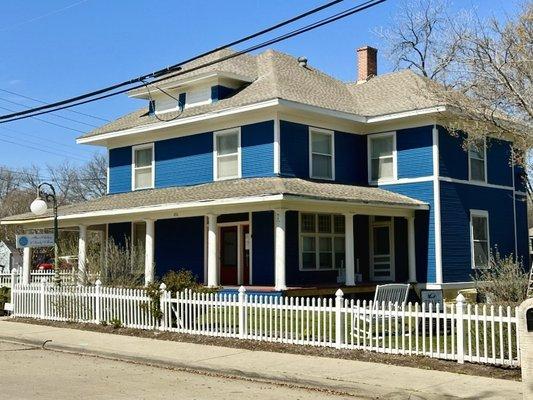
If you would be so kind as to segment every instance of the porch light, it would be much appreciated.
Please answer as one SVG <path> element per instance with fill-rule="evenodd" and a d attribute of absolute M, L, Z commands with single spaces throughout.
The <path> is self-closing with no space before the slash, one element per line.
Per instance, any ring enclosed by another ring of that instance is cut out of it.
<path fill-rule="evenodd" d="M 31 203 L 30 208 L 31 212 L 36 215 L 38 216 L 42 215 L 46 212 L 48 207 L 47 204 L 42 198 L 38 197 Z"/>

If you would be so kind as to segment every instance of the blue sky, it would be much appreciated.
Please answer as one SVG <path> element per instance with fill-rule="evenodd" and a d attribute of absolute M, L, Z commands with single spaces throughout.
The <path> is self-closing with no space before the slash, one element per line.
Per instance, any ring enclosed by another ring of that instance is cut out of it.
<path fill-rule="evenodd" d="M 245 35 L 312 8 L 327 1 L 247 0 L 130 0 L 126 1 L 82 0 L 27 0 L 23 1 L 1 1 L 0 9 L 0 114 L 7 113 L 6 108 L 20 111 L 23 107 L 11 102 L 36 107 L 36 102 L 1 91 L 2 89 L 46 101 L 53 101 L 92 90 L 166 66 Z M 13 168 L 36 164 L 52 164 L 68 160 L 73 163 L 81 163 L 101 148 L 75 145 L 75 138 L 95 125 L 103 124 L 101 120 L 64 111 L 59 113 L 63 118 L 47 115 L 40 118 L 54 124 L 29 119 L 0 125 L 0 164 Z M 306 56 L 312 65 L 343 80 L 353 80 L 355 76 L 355 48 L 365 44 L 381 47 L 378 39 L 372 32 L 373 28 L 385 25 L 388 18 L 398 10 L 399 0 L 391 0 L 381 5 L 330 25 L 278 44 L 273 48 L 298 56 Z M 76 108 L 80 112 L 110 120 L 144 105 L 141 101 L 121 96 Z M 477 8 L 482 16 L 513 13 L 519 0 L 456 0 L 453 8 Z M 384 59 L 379 58 L 379 73 L 388 72 L 391 67 Z M 361 2 L 348 0 L 333 9 L 338 11 Z M 333 10 L 320 14 L 329 15 Z"/>

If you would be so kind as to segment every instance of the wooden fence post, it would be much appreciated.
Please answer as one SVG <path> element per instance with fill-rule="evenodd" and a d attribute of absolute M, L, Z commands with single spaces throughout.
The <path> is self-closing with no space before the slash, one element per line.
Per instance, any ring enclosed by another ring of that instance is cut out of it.
<path fill-rule="evenodd" d="M 45 292 L 47 279 L 45 277 L 41 278 L 40 287 L 40 317 L 41 319 L 45 319 Z"/>
<path fill-rule="evenodd" d="M 338 289 L 335 294 L 336 297 L 335 302 L 335 335 L 336 343 L 335 347 L 339 350 L 342 346 L 344 341 L 343 338 L 344 327 L 343 326 L 344 319 L 342 317 L 343 293 L 342 289 Z"/>
<path fill-rule="evenodd" d="M 95 283 L 95 321 L 98 325 L 101 321 L 100 317 L 101 315 L 101 281 L 98 279 Z"/>
<path fill-rule="evenodd" d="M 456 298 L 456 340 L 457 346 L 456 344 L 457 354 L 457 362 L 464 365 L 464 323 L 463 319 L 465 299 L 463 295 L 459 293 L 459 294 Z"/>
<path fill-rule="evenodd" d="M 247 336 L 247 332 L 245 320 L 246 306 L 246 290 L 244 286 L 240 286 L 238 292 L 238 310 L 239 334 L 239 338 L 243 339 Z"/>
<path fill-rule="evenodd" d="M 16 283 L 17 275 L 17 270 L 16 268 L 12 268 L 10 272 L 11 273 L 11 277 L 10 287 L 13 288 Z"/>
<path fill-rule="evenodd" d="M 160 299 L 159 297 L 160 304 L 161 316 L 159 328 L 161 330 L 165 330 L 167 327 L 167 305 L 166 301 L 167 295 L 166 289 L 166 285 L 163 281 L 159 287 L 160 291 Z"/>

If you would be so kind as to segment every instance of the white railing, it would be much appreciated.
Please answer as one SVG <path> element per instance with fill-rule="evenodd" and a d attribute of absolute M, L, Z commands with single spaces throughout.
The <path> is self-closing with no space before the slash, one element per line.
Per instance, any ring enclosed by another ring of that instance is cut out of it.
<path fill-rule="evenodd" d="M 513 366 L 520 365 L 518 345 L 516 308 L 465 304 L 462 295 L 458 296 L 456 303 L 441 309 L 430 304 L 377 304 L 344 299 L 342 291 L 338 291 L 335 299 L 281 297 L 248 295 L 242 287 L 238 294 L 181 292 L 174 296 L 162 286 L 159 299 L 160 315 L 154 316 L 154 303 L 144 289 L 120 289 L 97 286 L 89 287 L 55 287 L 42 282 L 41 284 L 16 285 L 13 291 L 13 315 L 46 319 L 83 321 L 93 323 L 118 323 L 123 326 L 213 336 L 219 336 L 302 345 L 308 345 L 363 350 L 393 354 L 418 355 L 450 360 Z"/>

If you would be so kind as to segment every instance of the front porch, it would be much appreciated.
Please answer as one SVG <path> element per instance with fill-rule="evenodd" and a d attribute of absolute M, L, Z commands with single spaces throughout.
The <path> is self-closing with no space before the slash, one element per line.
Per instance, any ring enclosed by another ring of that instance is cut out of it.
<path fill-rule="evenodd" d="M 268 188 L 267 194 L 253 195 L 246 189 L 246 196 L 238 196 L 243 181 L 225 183 L 236 186 L 232 198 L 161 204 L 161 200 L 152 207 L 140 206 L 126 208 L 106 204 L 106 210 L 86 212 L 65 209 L 59 220 L 60 228 L 79 229 L 78 268 L 82 277 L 86 271 L 87 233 L 98 229 L 103 243 L 110 239 L 120 245 L 142 243 L 145 250 L 144 263 L 144 277 L 147 284 L 171 270 L 187 269 L 193 272 L 200 282 L 210 287 L 247 286 L 273 290 L 289 295 L 329 294 L 340 286 L 346 287 L 345 293 L 373 292 L 375 284 L 382 282 L 417 282 L 417 269 L 424 272 L 427 261 L 427 233 L 428 205 L 416 200 L 379 189 L 336 184 L 318 183 L 293 179 L 271 178 L 278 181 L 273 189 Z M 29 229 L 47 228 L 52 223 L 49 218 L 17 221 Z M 109 196 L 125 202 L 131 197 L 155 195 L 159 198 L 163 189 Z M 31 249 L 24 249 L 24 277 L 30 269 Z M 220 185 L 224 182 L 171 190 L 190 191 L 207 186 Z M 290 181 L 291 187 L 280 188 L 278 183 Z M 266 179 L 250 179 L 263 183 Z"/>

